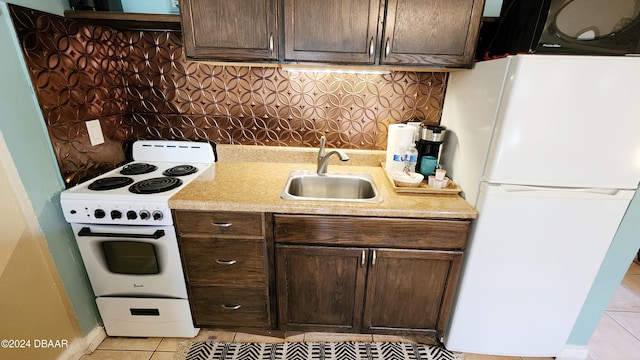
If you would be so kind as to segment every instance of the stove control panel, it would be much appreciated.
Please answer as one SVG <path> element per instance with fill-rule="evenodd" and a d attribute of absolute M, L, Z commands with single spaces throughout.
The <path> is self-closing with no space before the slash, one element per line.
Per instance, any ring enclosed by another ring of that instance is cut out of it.
<path fill-rule="evenodd" d="M 112 220 L 117 220 L 121 219 L 128 220 L 134 220 L 138 219 L 143 220 L 150 220 L 150 219 L 158 221 L 164 217 L 162 210 L 154 210 L 152 213 L 148 210 L 142 210 L 138 211 L 132 210 L 128 210 L 125 212 L 121 210 L 110 210 L 110 217 L 107 217 L 107 213 L 103 209 L 99 208 L 94 211 L 93 215 L 95 219 L 100 219 L 109 218 Z M 72 209 L 71 212 L 74 216 L 77 211 Z"/>
<path fill-rule="evenodd" d="M 166 204 L 143 204 L 136 206 L 105 202 L 96 202 L 91 204 L 81 201 L 63 201 L 62 206 L 65 218 L 70 223 L 120 224 L 131 225 L 172 225 L 171 211 Z"/>

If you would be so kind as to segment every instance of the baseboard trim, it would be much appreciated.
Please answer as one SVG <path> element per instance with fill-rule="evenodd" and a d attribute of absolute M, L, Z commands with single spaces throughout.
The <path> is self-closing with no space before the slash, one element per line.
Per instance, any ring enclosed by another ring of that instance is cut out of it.
<path fill-rule="evenodd" d="M 93 353 L 107 336 L 102 326 L 97 326 L 82 338 L 76 338 L 62 354 L 56 360 L 79 360 L 84 355 Z"/>
<path fill-rule="evenodd" d="M 563 349 L 561 354 L 554 359 L 559 360 L 586 360 L 588 357 L 588 350 L 587 346 L 582 346 L 566 345 Z"/>

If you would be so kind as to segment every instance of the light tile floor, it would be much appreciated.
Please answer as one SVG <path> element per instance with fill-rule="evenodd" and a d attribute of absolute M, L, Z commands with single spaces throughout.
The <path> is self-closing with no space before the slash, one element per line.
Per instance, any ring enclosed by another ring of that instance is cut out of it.
<path fill-rule="evenodd" d="M 640 359 L 640 264 L 633 262 L 608 307 L 588 345 L 590 360 L 631 360 Z"/>
<path fill-rule="evenodd" d="M 361 341 L 407 341 L 403 338 L 371 335 L 309 333 L 292 335 L 285 338 L 277 338 L 240 333 L 209 330 L 201 330 L 200 334 L 194 339 L 158 338 L 106 338 L 91 355 L 84 355 L 80 360 L 174 360 L 178 352 L 186 341 L 203 341 L 215 337 L 216 341 L 261 342 L 308 341 L 338 341 L 342 340 Z M 634 262 L 630 267 L 623 281 L 609 305 L 588 345 L 589 355 L 589 360 L 629 360 L 640 359 L 640 265 Z M 534 358 L 506 357 L 469 354 L 464 354 L 464 360 L 549 360 L 552 358 Z"/>

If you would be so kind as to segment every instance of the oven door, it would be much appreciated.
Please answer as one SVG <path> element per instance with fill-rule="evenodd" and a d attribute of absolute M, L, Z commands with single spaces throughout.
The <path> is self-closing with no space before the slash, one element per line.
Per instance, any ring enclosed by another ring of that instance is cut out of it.
<path fill-rule="evenodd" d="M 96 296 L 116 296 L 159 297 L 187 299 L 187 293 L 175 230 L 173 226 L 137 226 L 115 225 L 71 224 L 91 283 Z"/>

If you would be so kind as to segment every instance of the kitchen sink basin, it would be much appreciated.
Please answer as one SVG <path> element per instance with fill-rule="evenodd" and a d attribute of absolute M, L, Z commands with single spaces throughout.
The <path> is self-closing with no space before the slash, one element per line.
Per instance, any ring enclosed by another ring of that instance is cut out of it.
<path fill-rule="evenodd" d="M 313 171 L 291 171 L 281 195 L 281 199 L 290 200 L 340 201 L 372 203 L 377 203 L 382 202 L 382 198 L 379 193 L 372 176 L 367 173 L 327 173 L 324 175 L 319 175 Z"/>

